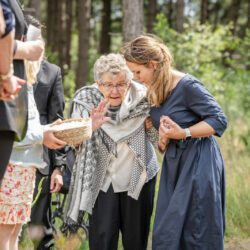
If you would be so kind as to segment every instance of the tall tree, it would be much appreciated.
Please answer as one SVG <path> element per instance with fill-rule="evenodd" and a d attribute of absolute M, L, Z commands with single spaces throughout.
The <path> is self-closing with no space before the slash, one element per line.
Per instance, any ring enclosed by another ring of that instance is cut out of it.
<path fill-rule="evenodd" d="M 209 17 L 209 0 L 202 0 L 201 3 L 201 12 L 200 19 L 200 23 L 203 24 L 207 22 Z"/>
<path fill-rule="evenodd" d="M 47 10 L 46 9 L 47 14 L 46 21 L 46 33 L 47 47 L 51 47 L 52 46 L 53 36 L 53 25 L 55 17 L 55 15 L 53 15 L 53 12 L 55 8 L 55 1 L 53 1 L 47 0 L 46 6 Z"/>
<path fill-rule="evenodd" d="M 228 20 L 233 22 L 233 26 L 232 31 L 234 35 L 236 35 L 237 29 L 237 24 L 239 16 L 239 12 L 241 3 L 241 0 L 232 0 L 232 3 L 229 10 L 228 15 Z"/>
<path fill-rule="evenodd" d="M 173 1 L 171 0 L 169 0 L 168 6 L 167 10 L 168 9 L 167 19 L 169 24 L 169 27 L 173 28 L 173 11 L 174 13 L 173 8 Z"/>
<path fill-rule="evenodd" d="M 249 30 L 250 24 L 250 1 L 248 1 L 247 15 L 246 29 L 247 27 Z"/>
<path fill-rule="evenodd" d="M 137 36 L 143 33 L 144 20 L 143 17 L 143 0 L 125 0 L 127 1 L 122 1 L 123 9 L 123 41 L 125 42 L 135 38 Z"/>
<path fill-rule="evenodd" d="M 30 8 L 34 9 L 34 14 L 37 19 L 40 20 L 41 16 L 41 0 L 29 0 L 28 8 Z"/>
<path fill-rule="evenodd" d="M 99 49 L 100 54 L 110 53 L 111 39 L 111 35 L 110 37 L 111 29 L 111 0 L 102 0 L 103 7 L 102 12 L 102 25 L 100 42 Z"/>
<path fill-rule="evenodd" d="M 184 18 L 184 0 L 177 0 L 176 3 L 176 30 L 179 32 L 183 32 Z"/>
<path fill-rule="evenodd" d="M 147 32 L 149 33 L 153 33 L 153 28 L 154 24 L 157 11 L 157 0 L 149 0 L 148 3 L 148 7 L 147 24 Z"/>
<path fill-rule="evenodd" d="M 61 68 L 63 77 L 64 75 L 70 67 L 70 57 L 71 37 L 72 23 L 72 19 L 73 1 L 64 0 L 60 0 L 60 4 L 61 8 L 60 9 L 61 13 L 60 18 L 60 22 L 57 24 L 61 26 L 59 27 L 58 27 L 60 31 L 58 47 L 59 64 Z"/>
<path fill-rule="evenodd" d="M 89 56 L 88 54 L 89 46 L 90 28 L 91 6 L 91 0 L 78 0 L 78 9 L 82 11 L 78 14 L 78 29 L 79 33 L 78 44 L 78 64 L 76 76 L 76 87 L 77 89 L 81 87 L 86 85 L 88 73 L 88 60 Z"/>

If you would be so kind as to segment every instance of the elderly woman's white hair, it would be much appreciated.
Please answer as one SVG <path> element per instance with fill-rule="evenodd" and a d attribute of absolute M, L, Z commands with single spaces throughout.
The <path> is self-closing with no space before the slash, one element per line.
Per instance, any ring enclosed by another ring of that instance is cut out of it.
<path fill-rule="evenodd" d="M 121 54 L 111 53 L 110 54 L 101 56 L 95 63 L 94 66 L 94 80 L 97 82 L 101 82 L 102 78 L 102 75 L 109 72 L 110 73 L 115 75 L 121 72 L 124 72 L 126 76 L 126 80 L 129 81 L 131 81 L 133 77 L 133 74 L 128 67 L 124 58 Z"/>

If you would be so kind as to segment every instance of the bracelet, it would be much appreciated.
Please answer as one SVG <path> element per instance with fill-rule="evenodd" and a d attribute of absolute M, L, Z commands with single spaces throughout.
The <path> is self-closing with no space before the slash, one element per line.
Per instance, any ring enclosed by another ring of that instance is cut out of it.
<path fill-rule="evenodd" d="M 189 128 L 185 128 L 184 131 L 185 129 L 185 139 L 193 137 L 192 136 Z"/>
<path fill-rule="evenodd" d="M 9 72 L 6 74 L 0 74 L 0 82 L 10 79 L 12 77 L 14 72 L 13 68 L 13 64 L 11 64 L 10 67 Z"/>

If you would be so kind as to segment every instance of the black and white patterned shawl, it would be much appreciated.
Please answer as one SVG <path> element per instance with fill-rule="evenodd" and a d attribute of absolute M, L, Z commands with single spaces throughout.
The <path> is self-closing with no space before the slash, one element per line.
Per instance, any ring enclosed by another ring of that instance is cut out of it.
<path fill-rule="evenodd" d="M 95 201 L 97 197 L 108 166 L 108 162 L 109 156 L 116 154 L 116 143 L 106 134 L 104 130 L 100 128 L 93 133 L 91 139 L 83 143 L 77 151 L 75 164 L 74 164 L 66 211 L 67 220 L 77 222 L 82 211 L 85 211 L 91 214 Z M 128 194 L 136 199 L 138 195 L 134 194 L 136 189 L 139 189 L 136 186 L 139 181 L 141 173 L 147 168 L 147 181 L 155 176 L 159 168 L 154 154 L 151 149 L 147 149 L 151 152 L 145 152 L 144 148 L 146 138 L 144 124 L 140 128 L 124 140 L 131 140 L 131 149 L 134 151 L 144 151 L 140 160 L 139 157 L 133 172 L 132 171 L 131 183 Z M 96 107 L 103 98 L 103 96 L 96 86 L 91 85 L 80 89 L 73 98 L 70 113 L 75 108 L 82 117 L 86 116 L 86 110 L 89 114 L 93 107 Z M 126 120 L 137 117 L 146 117 L 149 115 L 150 107 L 145 97 L 134 108 L 129 110 L 129 115 L 119 122 L 126 122 Z M 157 142 L 157 132 L 150 131 L 147 135 L 149 140 L 153 142 Z M 139 149 L 137 143 L 141 143 L 143 148 L 144 149 Z M 135 154 L 139 155 L 137 152 Z"/>

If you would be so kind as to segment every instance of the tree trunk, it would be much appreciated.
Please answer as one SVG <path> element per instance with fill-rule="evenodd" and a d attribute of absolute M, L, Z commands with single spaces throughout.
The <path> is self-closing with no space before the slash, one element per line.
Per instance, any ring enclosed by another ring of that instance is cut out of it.
<path fill-rule="evenodd" d="M 29 0 L 28 8 L 30 8 L 32 13 L 32 15 L 34 15 L 39 21 L 41 17 L 40 13 L 41 15 L 41 1 L 39 0 Z"/>
<path fill-rule="evenodd" d="M 211 13 L 213 13 L 213 29 L 215 30 L 217 28 L 218 24 L 220 21 L 219 13 L 221 9 L 222 8 L 221 3 L 220 1 L 215 2 L 217 3 L 212 4 Z"/>
<path fill-rule="evenodd" d="M 201 10 L 200 23 L 203 24 L 207 22 L 209 17 L 209 0 L 202 0 L 201 3 Z"/>
<path fill-rule="evenodd" d="M 111 0 L 102 0 L 103 4 L 102 15 L 102 26 L 100 42 L 99 49 L 100 54 L 110 53 L 111 39 L 111 35 L 110 37 L 111 29 Z"/>
<path fill-rule="evenodd" d="M 183 32 L 184 16 L 184 0 L 177 0 L 176 5 L 176 30 L 181 33 L 182 32 Z"/>
<path fill-rule="evenodd" d="M 173 1 L 171 0 L 169 0 L 168 9 L 168 17 L 167 17 L 170 29 L 171 28 L 173 28 Z"/>
<path fill-rule="evenodd" d="M 248 27 L 249 30 L 250 24 L 250 1 L 248 1 L 248 5 L 247 18 L 246 26 L 245 31 Z"/>
<path fill-rule="evenodd" d="M 76 87 L 77 89 L 81 87 L 86 85 L 88 73 L 88 52 L 89 48 L 90 26 L 91 4 L 91 0 L 78 0 L 79 2 L 79 8 L 81 11 L 78 16 L 78 29 L 79 33 L 78 46 L 78 65 L 76 77 Z"/>
<path fill-rule="evenodd" d="M 123 7 L 123 41 L 125 42 L 129 41 L 142 34 L 143 32 L 143 25 L 144 27 L 143 18 L 143 0 L 126 0 L 122 1 Z"/>
<path fill-rule="evenodd" d="M 237 23 L 239 15 L 240 6 L 241 4 L 241 0 L 233 0 L 229 10 L 228 17 L 229 21 L 232 21 L 233 22 L 233 26 L 232 31 L 234 35 L 236 35 L 237 29 Z"/>
<path fill-rule="evenodd" d="M 148 9 L 147 26 L 147 32 L 149 33 L 153 33 L 153 29 L 156 15 L 157 11 L 157 0 L 149 0 Z"/>
<path fill-rule="evenodd" d="M 60 18 L 60 22 L 58 23 L 59 27 L 58 26 L 59 32 L 58 50 L 59 62 L 59 67 L 60 65 L 62 72 L 63 77 L 70 67 L 70 52 L 71 40 L 72 20 L 72 7 L 73 1 L 64 0 L 60 0 L 60 8 L 59 8 L 61 13 Z"/>
<path fill-rule="evenodd" d="M 59 43 L 60 31 L 60 27 L 61 13 L 61 9 L 59 5 L 60 0 L 56 0 L 50 1 L 52 0 L 47 0 L 47 10 L 46 29 L 46 34 L 47 42 L 46 47 L 48 48 L 55 53 L 58 53 Z M 59 61 L 55 62 L 58 63 L 58 62 Z"/>
<path fill-rule="evenodd" d="M 53 23 L 54 23 L 53 21 L 54 17 L 53 12 L 55 1 L 53 1 L 47 0 L 47 4 L 46 9 L 47 9 L 46 13 L 47 11 L 46 24 L 46 33 L 47 47 L 51 47 L 52 43 L 53 31 Z"/>

